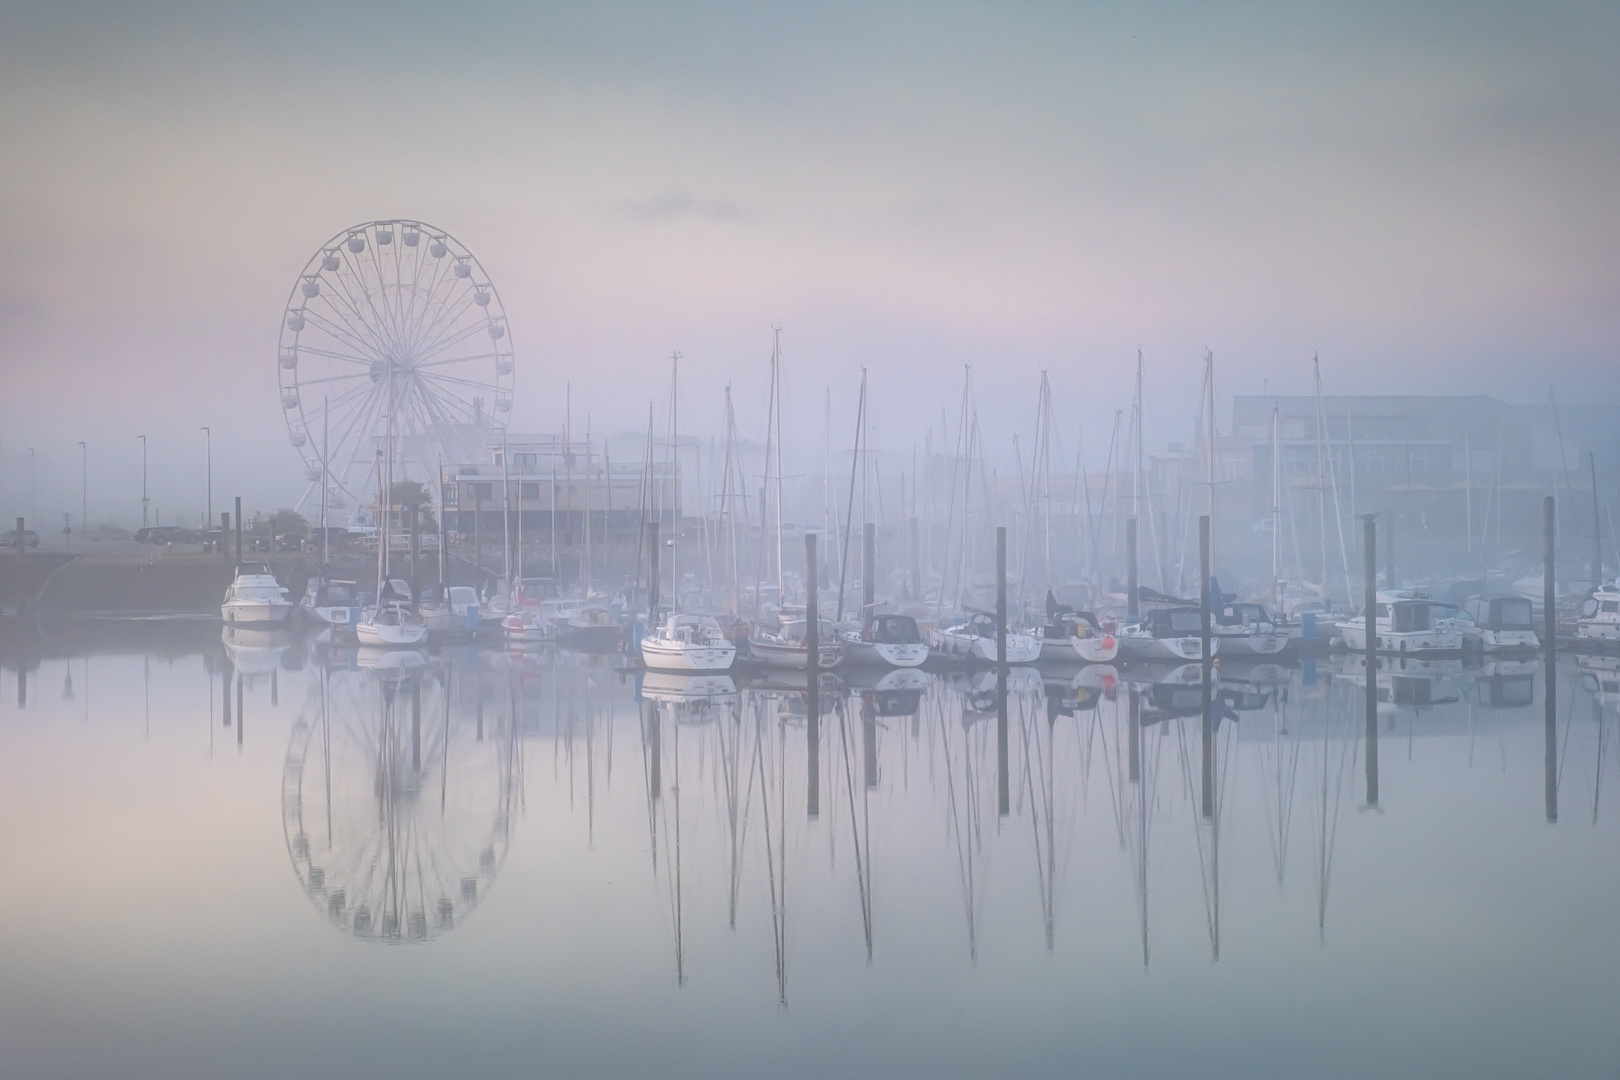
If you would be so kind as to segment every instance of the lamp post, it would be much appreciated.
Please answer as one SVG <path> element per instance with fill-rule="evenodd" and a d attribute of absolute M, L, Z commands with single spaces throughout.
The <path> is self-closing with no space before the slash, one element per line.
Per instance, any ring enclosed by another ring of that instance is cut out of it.
<path fill-rule="evenodd" d="M 80 440 L 78 444 L 81 448 L 81 534 L 85 532 L 87 525 L 87 443 Z"/>
<path fill-rule="evenodd" d="M 212 504 L 211 471 L 211 428 L 204 425 L 201 429 L 205 434 L 207 453 L 207 514 L 204 521 L 210 526 L 213 521 Z"/>
<path fill-rule="evenodd" d="M 143 434 L 138 436 L 142 444 L 142 528 L 148 527 L 148 510 L 147 465 L 147 436 Z"/>

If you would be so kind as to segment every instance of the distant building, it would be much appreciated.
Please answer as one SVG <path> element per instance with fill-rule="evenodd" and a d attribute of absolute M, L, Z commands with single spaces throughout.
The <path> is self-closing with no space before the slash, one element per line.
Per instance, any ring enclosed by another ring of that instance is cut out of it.
<path fill-rule="evenodd" d="M 584 536 L 588 514 L 591 536 L 598 541 L 633 538 L 645 520 L 673 521 L 679 514 L 678 486 L 672 466 L 656 463 L 649 473 L 643 461 L 615 462 L 607 458 L 600 443 L 566 441 L 562 435 L 507 435 L 504 441 L 486 446 L 483 461 L 440 466 L 440 495 L 447 528 L 464 536 L 497 534 L 507 525 L 537 539 L 549 536 L 555 524 L 560 544 L 577 543 Z"/>
<path fill-rule="evenodd" d="M 1620 482 L 1620 407 L 1511 405 L 1483 396 L 1348 396 L 1323 398 L 1320 406 L 1309 396 L 1238 396 L 1234 401 L 1231 433 L 1217 440 L 1222 507 L 1230 506 L 1222 530 L 1257 527 L 1271 519 L 1275 458 L 1280 464 L 1284 522 L 1305 566 L 1321 560 L 1321 522 L 1333 533 L 1360 513 L 1378 513 L 1383 535 L 1393 532 L 1398 557 L 1403 548 L 1428 567 L 1460 566 L 1469 555 L 1497 559 L 1523 552 L 1540 553 L 1540 502 L 1548 494 L 1559 496 L 1560 545 L 1577 561 L 1593 550 L 1592 465 L 1597 465 L 1600 503 Z M 1340 561 L 1335 534 L 1333 562 Z"/>

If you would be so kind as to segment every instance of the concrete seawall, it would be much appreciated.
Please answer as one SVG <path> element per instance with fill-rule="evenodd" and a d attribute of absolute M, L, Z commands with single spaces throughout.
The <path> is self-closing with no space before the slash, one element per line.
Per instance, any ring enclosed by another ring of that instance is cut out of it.
<path fill-rule="evenodd" d="M 95 551 L 81 555 L 28 553 L 17 567 L 15 555 L 0 556 L 0 595 L 8 612 L 27 611 L 41 617 L 131 617 L 165 615 L 203 615 L 217 617 L 229 575 L 220 555 L 137 548 L 133 550 Z M 300 557 L 274 560 L 273 568 L 281 582 L 289 588 L 295 601 L 310 573 Z"/>

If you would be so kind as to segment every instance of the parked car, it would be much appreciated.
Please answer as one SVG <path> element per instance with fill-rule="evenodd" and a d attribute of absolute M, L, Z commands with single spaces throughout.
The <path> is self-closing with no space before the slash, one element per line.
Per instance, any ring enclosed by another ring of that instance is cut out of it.
<path fill-rule="evenodd" d="M 14 548 L 17 543 L 17 534 L 15 528 L 0 533 L 0 547 L 7 548 Z M 37 548 L 40 544 L 39 534 L 33 530 L 25 530 L 24 537 L 24 542 L 27 548 Z"/>
<path fill-rule="evenodd" d="M 224 542 L 224 535 L 222 530 L 214 529 L 207 532 L 203 535 L 202 546 L 204 552 L 219 552 Z"/>
<path fill-rule="evenodd" d="M 154 544 L 181 543 L 199 543 L 203 535 L 199 530 L 176 526 L 159 526 L 151 528 L 146 542 Z"/>
<path fill-rule="evenodd" d="M 154 530 L 153 527 L 143 527 L 136 530 L 133 536 L 133 540 L 138 543 L 149 543 Z"/>
<path fill-rule="evenodd" d="M 301 551 L 304 539 L 303 534 L 290 532 L 281 534 L 276 539 L 277 550 L 284 551 Z"/>

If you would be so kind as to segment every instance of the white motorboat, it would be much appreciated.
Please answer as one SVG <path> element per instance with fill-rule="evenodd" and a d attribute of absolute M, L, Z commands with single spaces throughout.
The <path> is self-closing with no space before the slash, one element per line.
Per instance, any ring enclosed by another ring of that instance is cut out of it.
<path fill-rule="evenodd" d="M 244 562 L 238 566 L 233 582 L 227 589 L 221 608 L 222 618 L 227 625 L 284 625 L 294 606 L 288 598 L 288 590 L 281 586 L 268 566 L 264 563 Z"/>
<path fill-rule="evenodd" d="M 1469 641 L 1477 641 L 1484 652 L 1530 651 L 1539 648 L 1539 639 L 1533 629 L 1532 606 L 1530 600 L 1517 596 L 1477 597 L 1466 602 L 1462 609 L 1467 616 L 1459 621 L 1462 632 Z"/>
<path fill-rule="evenodd" d="M 1200 662 L 1204 659 L 1202 645 L 1202 617 L 1197 608 L 1160 608 L 1143 613 L 1138 623 L 1123 628 L 1117 635 L 1120 655 L 1127 661 L 1157 660 L 1175 663 Z M 1219 655 L 1223 641 L 1214 635 L 1212 625 L 1211 657 Z"/>
<path fill-rule="evenodd" d="M 1106 663 L 1114 660 L 1120 650 L 1116 636 L 1102 629 L 1095 615 L 1089 612 L 1068 610 L 1056 610 L 1050 615 L 1047 623 L 1039 631 L 1041 646 L 1040 660 L 1056 663 Z"/>
<path fill-rule="evenodd" d="M 476 634 L 480 630 L 483 616 L 483 609 L 476 590 L 469 586 L 451 586 L 438 595 L 432 595 L 420 604 L 419 611 L 431 635 L 444 635 L 458 633 Z"/>
<path fill-rule="evenodd" d="M 521 608 L 505 616 L 501 623 L 503 634 L 508 641 L 521 642 L 554 642 L 557 637 L 557 625 L 539 610 L 532 608 Z"/>
<path fill-rule="evenodd" d="M 998 662 L 998 623 L 994 616 L 986 612 L 971 612 L 964 619 L 934 630 L 932 634 L 932 645 L 943 656 L 975 664 Z M 1006 662 L 1010 664 L 1029 664 L 1041 659 L 1042 639 L 1030 634 L 1008 631 L 1006 635 Z"/>
<path fill-rule="evenodd" d="M 911 668 L 921 666 L 929 658 L 929 647 L 924 641 L 915 619 L 909 616 L 896 614 L 873 615 L 860 629 L 851 628 L 842 630 L 837 637 L 845 647 L 845 657 L 849 663 L 861 665 L 880 665 L 899 668 Z"/>
<path fill-rule="evenodd" d="M 732 668 L 736 655 L 736 646 L 724 633 L 718 622 L 710 616 L 679 614 L 669 616 L 665 623 L 640 640 L 640 649 L 644 665 L 651 670 L 675 672 L 724 672 Z"/>
<path fill-rule="evenodd" d="M 1223 603 L 1213 609 L 1212 635 L 1219 640 L 1219 651 L 1223 659 L 1258 656 L 1271 658 L 1286 649 L 1290 641 L 1288 632 L 1277 625 L 1264 605 L 1256 603 Z"/>
<path fill-rule="evenodd" d="M 375 607 L 366 609 L 355 628 L 355 636 L 362 645 L 388 648 L 410 646 L 421 643 L 427 636 L 427 627 L 421 616 L 413 612 L 407 603 L 398 599 L 386 601 Z"/>
<path fill-rule="evenodd" d="M 1583 606 L 1581 618 L 1577 621 L 1577 637 L 1598 641 L 1620 642 L 1620 582 L 1612 582 L 1597 589 Z"/>
<path fill-rule="evenodd" d="M 310 580 L 298 607 L 305 618 L 320 625 L 349 630 L 359 621 L 361 603 L 357 582 L 316 577 Z"/>
<path fill-rule="evenodd" d="M 770 666 L 796 670 L 807 670 L 808 664 L 807 619 L 799 618 L 784 623 L 779 631 L 771 632 L 757 626 L 748 638 L 749 653 L 755 659 Z M 831 621 L 818 619 L 817 667 L 821 670 L 828 670 L 838 665 L 844 658 L 846 650 Z"/>
<path fill-rule="evenodd" d="M 1374 651 L 1396 653 L 1436 653 L 1459 652 L 1462 647 L 1462 632 L 1456 620 L 1440 615 L 1449 606 L 1406 590 L 1396 591 L 1381 591 L 1376 594 L 1374 637 Z M 1349 648 L 1355 652 L 1365 651 L 1367 643 L 1367 620 L 1364 612 L 1340 623 L 1340 632 Z"/>

